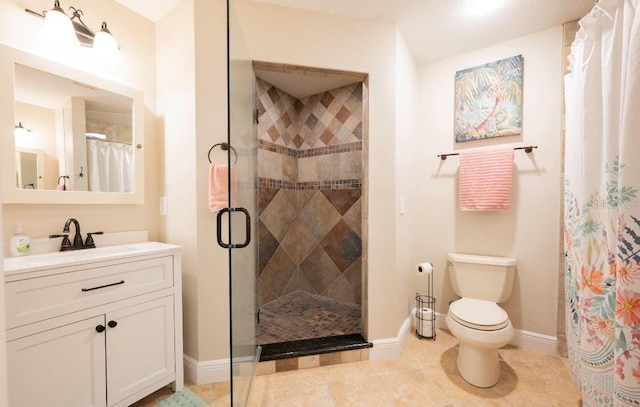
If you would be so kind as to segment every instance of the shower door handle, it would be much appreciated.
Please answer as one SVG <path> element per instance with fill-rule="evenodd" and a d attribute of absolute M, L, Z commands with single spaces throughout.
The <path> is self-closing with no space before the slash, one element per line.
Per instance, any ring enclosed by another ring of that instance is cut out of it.
<path fill-rule="evenodd" d="M 235 207 L 233 208 L 225 208 L 219 211 L 217 215 L 217 241 L 218 245 L 224 248 L 243 248 L 248 246 L 251 240 L 251 218 L 248 210 L 242 207 Z M 222 215 L 228 212 L 242 212 L 245 216 L 245 242 L 237 244 L 229 243 L 224 243 L 222 239 Z"/>

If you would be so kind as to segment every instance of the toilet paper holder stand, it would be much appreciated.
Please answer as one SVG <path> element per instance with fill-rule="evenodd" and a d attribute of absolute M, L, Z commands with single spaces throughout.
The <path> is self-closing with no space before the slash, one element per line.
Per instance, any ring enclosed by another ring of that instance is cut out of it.
<path fill-rule="evenodd" d="M 433 294 L 433 273 L 431 269 L 427 274 L 427 294 L 425 295 L 416 292 L 416 309 L 415 313 L 416 329 L 416 335 L 421 339 L 436 339 L 436 321 L 435 304 L 436 300 Z M 423 271 L 419 265 L 419 272 Z"/>

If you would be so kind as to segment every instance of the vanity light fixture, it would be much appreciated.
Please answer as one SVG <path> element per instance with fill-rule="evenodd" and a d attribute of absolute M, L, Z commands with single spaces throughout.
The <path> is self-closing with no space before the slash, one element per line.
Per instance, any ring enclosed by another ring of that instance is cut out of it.
<path fill-rule="evenodd" d="M 117 43 L 115 39 L 107 27 L 107 22 L 102 22 L 100 31 L 94 32 L 82 21 L 83 11 L 72 6 L 68 7 L 72 17 L 68 16 L 60 6 L 59 0 L 55 0 L 53 9 L 45 11 L 41 14 L 26 8 L 25 10 L 28 14 L 45 19 L 43 33 L 49 41 L 55 42 L 57 46 L 73 46 L 80 45 L 92 48 L 100 59 L 115 62 L 119 62 L 122 60 Z"/>
<path fill-rule="evenodd" d="M 15 130 L 14 130 L 16 138 L 17 137 L 26 136 L 31 130 L 24 127 L 23 126 L 21 122 L 19 122 L 18 125 L 15 125 Z"/>

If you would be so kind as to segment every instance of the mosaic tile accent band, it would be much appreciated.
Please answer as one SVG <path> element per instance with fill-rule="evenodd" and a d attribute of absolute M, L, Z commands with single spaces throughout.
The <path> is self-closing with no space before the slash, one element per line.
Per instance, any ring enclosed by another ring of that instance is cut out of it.
<path fill-rule="evenodd" d="M 258 186 L 265 188 L 274 188 L 296 190 L 323 189 L 361 189 L 361 182 L 359 179 L 345 180 L 321 181 L 312 182 L 294 183 L 275 179 L 263 178 L 258 178 Z"/>
<path fill-rule="evenodd" d="M 302 150 L 296 150 L 278 145 L 274 143 L 262 140 L 258 140 L 257 148 L 297 158 L 309 157 L 353 151 L 362 151 L 362 142 L 351 143 L 339 145 L 335 145 Z"/>

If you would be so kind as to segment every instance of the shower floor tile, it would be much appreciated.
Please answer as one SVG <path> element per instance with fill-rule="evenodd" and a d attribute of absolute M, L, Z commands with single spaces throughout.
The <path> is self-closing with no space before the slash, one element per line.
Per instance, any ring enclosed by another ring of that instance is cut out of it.
<path fill-rule="evenodd" d="M 259 344 L 266 344 L 361 333 L 361 307 L 355 304 L 301 291 L 295 291 L 266 304 L 260 308 Z"/>

